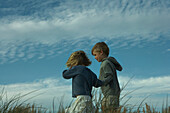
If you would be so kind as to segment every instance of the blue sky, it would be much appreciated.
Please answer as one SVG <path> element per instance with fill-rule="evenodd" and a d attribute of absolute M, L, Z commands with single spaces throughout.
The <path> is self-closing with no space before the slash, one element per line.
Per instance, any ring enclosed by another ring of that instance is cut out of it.
<path fill-rule="evenodd" d="M 42 96 L 36 97 L 36 102 L 47 106 L 52 102 L 53 97 L 60 97 L 65 94 L 68 102 L 71 98 L 71 81 L 62 79 L 62 71 L 66 68 L 65 64 L 70 54 L 75 51 L 80 50 L 84 50 L 92 62 L 92 65 L 88 67 L 93 70 L 98 76 L 100 65 L 91 54 L 91 49 L 95 43 L 102 41 L 106 42 L 110 48 L 110 56 L 114 56 L 122 65 L 124 69 L 122 72 L 118 72 L 121 86 L 127 82 L 131 76 L 134 76 L 125 92 L 132 90 L 138 87 L 144 87 L 132 94 L 133 98 L 131 103 L 139 101 L 145 96 L 152 94 L 152 99 L 151 97 L 146 101 L 155 104 L 162 101 L 165 97 L 170 94 L 170 85 L 168 81 L 170 78 L 170 26 L 169 20 L 170 20 L 170 0 L 153 0 L 149 1 L 145 0 L 134 1 L 130 0 L 123 1 L 117 0 L 112 1 L 94 0 L 78 0 L 71 0 L 67 1 L 63 0 L 24 0 L 26 1 L 12 0 L 4 1 L 0 0 L 0 5 L 0 78 L 1 76 L 0 86 L 5 88 L 10 96 L 20 93 L 26 93 L 33 90 L 40 89 L 40 92 L 44 92 Z"/>

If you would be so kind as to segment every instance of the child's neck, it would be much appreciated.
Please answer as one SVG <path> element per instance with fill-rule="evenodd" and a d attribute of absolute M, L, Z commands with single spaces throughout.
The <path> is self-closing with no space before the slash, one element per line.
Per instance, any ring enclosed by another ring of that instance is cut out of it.
<path fill-rule="evenodd" d="M 102 60 L 108 57 L 109 56 L 103 55 Z"/>

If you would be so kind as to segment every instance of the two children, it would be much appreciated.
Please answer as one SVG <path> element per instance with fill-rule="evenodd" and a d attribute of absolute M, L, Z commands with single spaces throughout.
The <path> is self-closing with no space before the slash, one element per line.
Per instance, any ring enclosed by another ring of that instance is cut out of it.
<path fill-rule="evenodd" d="M 114 110 L 119 107 L 119 103 L 120 89 L 116 71 L 117 70 L 121 71 L 122 69 L 121 65 L 112 57 L 108 57 L 109 53 L 109 49 L 107 45 L 103 42 L 98 42 L 92 49 L 92 55 L 94 55 L 96 60 L 99 62 L 101 62 L 99 79 L 97 79 L 97 77 L 89 68 L 85 67 L 88 66 L 92 63 L 91 62 L 86 55 L 84 51 L 77 51 L 71 54 L 66 64 L 70 69 L 68 70 L 64 70 L 63 73 L 63 78 L 68 79 L 72 78 L 72 97 L 76 97 L 76 101 L 71 105 L 71 107 L 66 110 L 66 112 L 71 113 L 80 113 L 78 112 L 85 113 L 94 113 L 93 106 L 91 98 L 91 95 L 92 87 L 101 87 L 103 95 L 104 96 L 102 100 L 102 110 L 104 113 L 108 113 L 113 111 Z"/>

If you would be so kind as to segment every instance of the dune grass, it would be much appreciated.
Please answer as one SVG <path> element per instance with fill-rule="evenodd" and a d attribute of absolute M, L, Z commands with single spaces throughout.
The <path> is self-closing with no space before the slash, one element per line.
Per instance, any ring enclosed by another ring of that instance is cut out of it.
<path fill-rule="evenodd" d="M 2 88 L 2 90 L 0 92 L 0 113 L 65 113 L 64 100 L 62 97 L 58 105 L 56 107 L 55 103 L 55 99 L 53 99 L 52 106 L 52 111 L 50 108 L 50 110 L 42 106 L 39 106 L 35 104 L 36 103 L 31 104 L 27 102 L 28 100 L 32 99 L 38 95 L 32 97 L 25 100 L 23 100 L 23 98 L 34 92 L 38 91 L 39 90 L 32 91 L 26 94 L 22 95 L 19 94 L 14 96 L 9 99 L 8 98 L 4 88 Z M 141 103 L 141 104 L 136 107 L 132 106 L 131 107 L 126 105 L 128 102 L 130 98 L 128 99 L 121 105 L 120 106 L 117 111 L 112 111 L 109 113 L 170 113 L 170 107 L 168 104 L 168 96 L 167 96 L 166 100 L 167 101 L 162 104 L 162 110 L 157 112 L 156 107 L 149 105 L 146 103 L 145 102 L 144 106 L 140 106 L 144 103 L 145 97 Z M 101 106 L 102 94 L 100 90 L 93 90 L 92 95 L 93 93 L 93 97 L 92 100 L 94 105 L 96 109 L 96 112 L 94 113 L 100 113 L 101 109 Z M 121 102 L 126 96 L 135 91 L 136 90 L 125 93 L 120 99 Z M 126 84 L 122 87 L 122 91 L 123 91 L 127 84 Z"/>
<path fill-rule="evenodd" d="M 37 91 L 39 90 L 32 91 L 28 93 L 23 95 L 19 94 L 12 97 L 8 99 L 7 94 L 5 91 L 5 89 L 3 88 L 0 93 L 0 113 L 44 113 L 48 110 L 47 109 L 41 106 L 38 107 L 36 104 L 25 103 L 32 98 L 36 97 L 35 96 L 27 99 L 25 100 L 21 100 L 28 95 Z"/>

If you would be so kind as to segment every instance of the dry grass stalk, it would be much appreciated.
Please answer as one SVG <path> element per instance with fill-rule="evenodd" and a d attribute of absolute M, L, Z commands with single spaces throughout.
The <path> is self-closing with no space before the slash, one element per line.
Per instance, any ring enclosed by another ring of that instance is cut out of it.
<path fill-rule="evenodd" d="M 34 91 L 30 92 L 26 94 L 20 96 L 20 95 L 13 96 L 11 99 L 8 99 L 6 95 L 6 101 L 3 100 L 6 94 L 4 89 L 4 87 L 0 93 L 0 113 L 65 113 L 65 108 L 67 107 L 64 107 L 63 98 L 65 97 L 62 97 L 59 103 L 58 110 L 56 111 L 54 100 L 55 101 L 53 98 L 52 107 L 52 111 L 51 111 L 47 109 L 42 107 L 38 107 L 34 104 L 25 104 L 28 100 L 34 98 L 32 97 L 21 102 L 21 98 L 22 98 L 30 94 L 36 92 Z M 140 110 L 142 104 L 147 97 L 145 98 L 144 98 L 136 110 L 133 108 L 137 105 L 135 105 L 131 107 L 128 106 L 127 103 L 130 99 L 130 98 L 121 106 L 115 111 L 110 111 L 110 113 L 146 113 L 159 113 L 161 112 L 160 111 L 156 111 L 156 108 L 150 106 L 146 103 L 142 110 Z M 101 107 L 102 95 L 101 91 L 97 90 L 93 90 L 92 95 L 93 93 L 93 98 L 92 98 L 94 106 L 96 107 L 96 109 L 95 113 L 101 113 Z M 168 106 L 168 97 L 167 95 L 166 101 L 166 105 L 164 108 L 164 101 L 162 107 L 162 112 L 160 113 L 165 113 L 170 113 L 170 106 Z M 126 96 L 131 93 L 126 93 L 120 100 L 120 101 Z M 121 88 L 124 89 L 125 87 Z M 124 85 L 127 86 L 127 85 L 128 84 Z M 122 89 L 121 91 L 123 91 Z M 129 84 L 129 81 L 128 82 Z"/>

